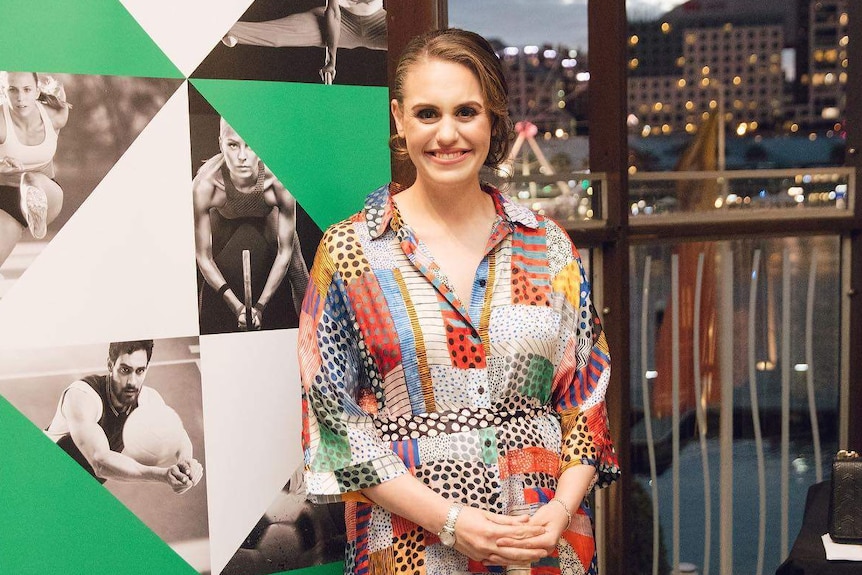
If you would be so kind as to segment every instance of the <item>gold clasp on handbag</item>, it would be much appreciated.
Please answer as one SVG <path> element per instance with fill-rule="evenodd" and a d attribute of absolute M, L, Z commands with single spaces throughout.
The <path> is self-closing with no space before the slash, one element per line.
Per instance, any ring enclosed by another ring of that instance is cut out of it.
<path fill-rule="evenodd" d="M 838 451 L 836 458 L 840 460 L 856 459 L 859 458 L 859 454 L 855 451 L 842 450 Z"/>

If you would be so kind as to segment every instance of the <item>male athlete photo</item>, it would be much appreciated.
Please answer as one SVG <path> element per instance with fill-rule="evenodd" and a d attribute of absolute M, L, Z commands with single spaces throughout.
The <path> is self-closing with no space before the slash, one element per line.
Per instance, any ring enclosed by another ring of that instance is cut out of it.
<path fill-rule="evenodd" d="M 108 348 L 107 373 L 89 375 L 73 382 L 62 392 L 53 419 L 46 429 L 46 434 L 102 484 L 109 479 L 130 482 L 162 482 L 178 494 L 184 493 L 196 485 L 203 477 L 203 467 L 193 456 L 191 441 L 183 428 L 175 447 L 176 462 L 159 466 L 144 464 L 124 453 L 124 429 L 127 420 L 134 411 L 142 407 L 159 409 L 166 408 L 163 398 L 157 391 L 144 385 L 154 345 L 152 340 L 111 343 Z"/>

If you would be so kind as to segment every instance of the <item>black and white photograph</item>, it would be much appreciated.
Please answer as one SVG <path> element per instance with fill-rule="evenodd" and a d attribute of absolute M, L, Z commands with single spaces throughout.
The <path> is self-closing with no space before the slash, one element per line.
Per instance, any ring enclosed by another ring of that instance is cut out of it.
<path fill-rule="evenodd" d="M 256 0 L 236 23 L 227 30 L 219 43 L 192 75 L 198 78 L 221 78 L 302 82 L 308 83 L 386 86 L 387 15 L 383 0 L 293 0 L 288 2 L 273 0 Z"/>
<path fill-rule="evenodd" d="M 210 570 L 201 382 L 198 337 L 156 340 L 146 339 L 85 345 L 64 348 L 0 351 L 0 394 L 21 412 L 89 475 L 104 486 L 145 524 L 202 574 Z"/>
<path fill-rule="evenodd" d="M 28 71 L 1 71 L 0 76 L 0 299 L 6 293 L 79 207 L 179 86 L 179 80 L 83 75 L 57 74 Z"/>
<path fill-rule="evenodd" d="M 300 309 L 309 278 L 309 267 L 321 232 L 298 204 L 290 192 L 227 121 L 216 113 L 194 88 L 189 87 L 193 183 L 192 187 L 197 266 L 198 270 L 200 334 L 209 334 L 297 327 Z"/>
<path fill-rule="evenodd" d="M 346 539 L 343 503 L 315 505 L 307 501 L 302 465 L 296 470 L 221 573 L 225 575 L 265 575 L 342 561 Z"/>

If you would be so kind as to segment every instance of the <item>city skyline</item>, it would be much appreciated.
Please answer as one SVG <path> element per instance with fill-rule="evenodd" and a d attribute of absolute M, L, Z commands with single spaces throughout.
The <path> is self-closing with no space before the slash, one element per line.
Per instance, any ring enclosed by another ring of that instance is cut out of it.
<path fill-rule="evenodd" d="M 549 43 L 553 45 L 562 44 L 572 48 L 587 49 L 587 0 L 450 0 L 448 5 L 449 25 L 475 31 L 489 38 L 497 39 L 509 45 L 518 46 Z M 683 0 L 627 0 L 627 10 L 629 17 L 643 18 L 657 16 L 685 2 Z"/>

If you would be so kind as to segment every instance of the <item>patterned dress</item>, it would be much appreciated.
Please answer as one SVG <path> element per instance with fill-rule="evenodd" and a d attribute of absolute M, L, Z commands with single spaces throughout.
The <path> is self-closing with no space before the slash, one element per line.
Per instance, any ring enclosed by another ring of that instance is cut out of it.
<path fill-rule="evenodd" d="M 368 501 L 359 491 L 409 472 L 443 496 L 479 508 L 507 515 L 516 505 L 538 507 L 553 498 L 558 474 L 574 465 L 595 465 L 597 487 L 608 485 L 620 474 L 608 429 L 604 396 L 610 373 L 608 349 L 578 254 L 564 230 L 486 186 L 498 213 L 468 301 L 460 300 L 423 244 L 402 221 L 390 194 L 398 191 L 393 183 L 369 194 L 363 211 L 328 229 L 318 249 L 300 320 L 299 350 L 303 388 L 303 442 L 309 498 L 315 502 L 346 501 L 347 542 L 344 573 L 373 575 L 406 574 L 440 575 L 497 572 L 503 568 L 485 566 L 440 543 L 437 535 Z M 553 555 L 533 564 L 533 575 L 597 573 L 591 512 L 585 503 L 578 510 Z"/>

